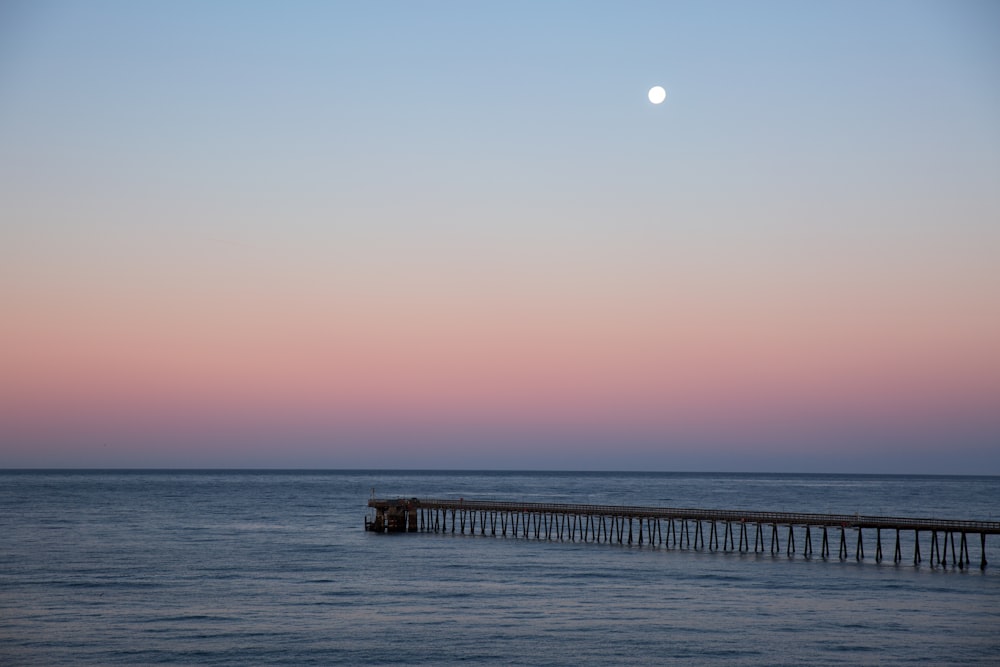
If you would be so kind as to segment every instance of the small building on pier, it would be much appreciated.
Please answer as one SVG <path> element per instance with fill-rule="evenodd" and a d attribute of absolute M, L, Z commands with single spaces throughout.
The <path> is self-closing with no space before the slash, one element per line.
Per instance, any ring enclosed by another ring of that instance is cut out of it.
<path fill-rule="evenodd" d="M 417 515 L 418 500 L 414 498 L 410 500 L 398 499 L 381 503 L 377 506 L 374 518 L 365 517 L 365 530 L 382 533 L 417 532 L 418 528 Z"/>

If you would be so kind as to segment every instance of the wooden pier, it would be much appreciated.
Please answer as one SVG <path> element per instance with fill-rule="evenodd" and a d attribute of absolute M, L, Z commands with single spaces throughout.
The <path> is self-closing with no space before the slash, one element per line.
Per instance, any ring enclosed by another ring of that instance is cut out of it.
<path fill-rule="evenodd" d="M 878 563 L 891 551 L 894 564 L 904 562 L 903 543 L 915 566 L 922 563 L 921 538 L 927 535 L 926 556 L 930 566 L 966 568 L 970 564 L 969 545 L 978 534 L 980 568 L 986 568 L 986 536 L 1000 534 L 1000 522 L 826 514 L 545 503 L 452 499 L 371 499 L 368 503 L 375 516 L 365 518 L 365 528 L 378 533 L 419 532 L 474 534 L 532 539 L 647 545 L 668 548 L 782 554 L 829 559 L 835 551 L 841 561 L 853 556 L 858 561 L 864 559 L 866 536 Z M 900 538 L 912 532 L 912 538 Z M 814 538 L 819 550 L 814 552 Z"/>

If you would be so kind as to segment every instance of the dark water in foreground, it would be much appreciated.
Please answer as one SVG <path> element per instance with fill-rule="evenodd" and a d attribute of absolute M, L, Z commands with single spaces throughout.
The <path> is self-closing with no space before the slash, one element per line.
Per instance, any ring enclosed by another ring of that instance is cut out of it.
<path fill-rule="evenodd" d="M 595 473 L 203 472 L 0 472 L 0 665 L 109 664 L 499 664 L 554 665 L 996 664 L 1000 650 L 1000 537 L 988 538 L 986 572 L 978 570 L 978 536 L 970 547 L 974 567 L 964 570 L 912 566 L 912 539 L 904 540 L 904 564 L 846 561 L 599 544 L 550 542 L 486 536 L 366 534 L 361 527 L 372 486 L 380 497 L 415 496 L 871 514 L 1000 520 L 1000 478 Z"/>

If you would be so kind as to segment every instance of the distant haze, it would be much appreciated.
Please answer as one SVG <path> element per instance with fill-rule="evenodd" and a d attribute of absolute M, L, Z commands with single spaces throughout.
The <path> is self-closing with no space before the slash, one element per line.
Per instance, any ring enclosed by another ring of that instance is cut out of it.
<path fill-rule="evenodd" d="M 1000 11 L 992 2 L 362 3 L 96 2 L 5 3 L 0 9 L 0 467 L 319 467 L 795 471 L 1000 474 Z M 662 105 L 646 99 L 653 84 L 668 90 Z"/>

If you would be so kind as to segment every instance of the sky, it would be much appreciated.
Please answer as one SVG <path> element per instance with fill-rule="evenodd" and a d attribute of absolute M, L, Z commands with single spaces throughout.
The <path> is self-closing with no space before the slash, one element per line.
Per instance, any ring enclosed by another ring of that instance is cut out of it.
<path fill-rule="evenodd" d="M 700 2 L 86 2 L 17 0 L 0 4 L 0 467 L 408 468 L 1000 474 L 1000 4 L 974 1 Z M 654 84 L 668 91 L 660 106 L 646 99 Z"/>

